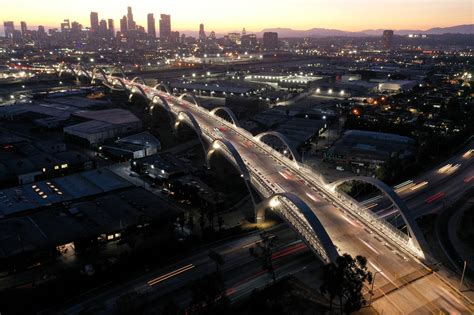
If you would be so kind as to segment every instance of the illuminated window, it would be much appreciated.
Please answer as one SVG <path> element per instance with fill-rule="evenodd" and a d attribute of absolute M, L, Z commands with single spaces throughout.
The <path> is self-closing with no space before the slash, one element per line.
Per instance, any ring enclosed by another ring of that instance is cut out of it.
<path fill-rule="evenodd" d="M 63 169 L 68 167 L 68 164 L 62 164 L 61 167 Z"/>

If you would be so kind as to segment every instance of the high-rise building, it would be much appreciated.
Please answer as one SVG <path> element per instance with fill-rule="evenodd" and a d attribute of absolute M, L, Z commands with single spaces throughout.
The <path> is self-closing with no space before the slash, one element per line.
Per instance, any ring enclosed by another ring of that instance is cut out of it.
<path fill-rule="evenodd" d="M 241 34 L 239 33 L 230 33 L 228 34 L 228 38 L 232 43 L 236 44 L 240 44 L 241 40 Z"/>
<path fill-rule="evenodd" d="M 383 47 L 386 50 L 391 50 L 393 46 L 393 41 L 394 31 L 392 30 L 385 30 L 383 33 L 382 41 Z"/>
<path fill-rule="evenodd" d="M 160 39 L 164 40 L 168 40 L 171 34 L 171 19 L 170 15 L 165 14 L 161 14 L 160 19 Z"/>
<path fill-rule="evenodd" d="M 46 36 L 46 32 L 44 26 L 40 25 L 39 24 L 37 32 L 39 40 L 40 39 L 44 39 Z"/>
<path fill-rule="evenodd" d="M 128 7 L 127 10 L 127 16 L 128 26 L 128 30 L 135 30 L 136 28 L 136 24 L 133 18 L 132 8 L 130 7 Z"/>
<path fill-rule="evenodd" d="M 107 21 L 105 19 L 101 19 L 99 25 L 99 33 L 102 35 L 106 35 L 107 33 Z"/>
<path fill-rule="evenodd" d="M 245 26 L 242 31 L 242 36 L 246 35 L 247 34 Z"/>
<path fill-rule="evenodd" d="M 207 40 L 206 32 L 205 34 L 204 24 L 202 22 L 199 27 L 199 39 L 202 43 L 203 42 Z"/>
<path fill-rule="evenodd" d="M 172 31 L 170 34 L 169 42 L 174 45 L 175 45 L 179 44 L 180 40 L 180 33 L 177 31 Z"/>
<path fill-rule="evenodd" d="M 94 30 L 98 30 L 99 28 L 99 17 L 97 12 L 91 12 L 90 15 L 90 21 L 91 29 Z"/>
<path fill-rule="evenodd" d="M 128 24 L 127 17 L 124 15 L 120 21 L 120 31 L 123 35 L 124 34 L 128 31 Z"/>
<path fill-rule="evenodd" d="M 278 33 L 276 32 L 265 32 L 263 35 L 263 45 L 265 49 L 270 50 L 274 50 L 278 48 Z"/>
<path fill-rule="evenodd" d="M 212 40 L 216 40 L 216 35 L 215 31 L 211 31 L 210 34 L 209 39 Z"/>
<path fill-rule="evenodd" d="M 12 21 L 4 21 L 4 29 L 5 37 L 12 39 L 14 35 L 15 31 L 14 22 Z"/>
<path fill-rule="evenodd" d="M 147 32 L 150 37 L 155 38 L 156 38 L 156 26 L 155 19 L 153 13 L 149 13 L 147 17 Z"/>
<path fill-rule="evenodd" d="M 257 36 L 254 34 L 245 34 L 247 35 L 242 35 L 241 40 L 241 45 L 243 48 L 250 49 L 254 49 L 257 45 Z"/>
<path fill-rule="evenodd" d="M 21 32 L 23 37 L 25 37 L 26 36 L 28 31 L 26 22 L 22 21 L 21 22 Z"/>
<path fill-rule="evenodd" d="M 69 32 L 71 28 L 70 21 L 69 19 L 64 19 L 63 23 L 60 24 L 61 30 L 61 32 Z"/>
<path fill-rule="evenodd" d="M 75 21 L 71 23 L 71 31 L 72 31 L 76 33 L 81 31 L 82 29 L 82 25 L 76 21 Z"/>
<path fill-rule="evenodd" d="M 108 31 L 113 38 L 115 34 L 114 21 L 113 19 L 108 19 Z"/>

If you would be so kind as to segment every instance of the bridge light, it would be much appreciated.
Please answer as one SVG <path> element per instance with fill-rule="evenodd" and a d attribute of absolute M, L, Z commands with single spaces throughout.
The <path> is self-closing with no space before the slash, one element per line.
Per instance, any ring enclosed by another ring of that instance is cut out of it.
<path fill-rule="evenodd" d="M 269 204 L 271 208 L 275 208 L 279 206 L 280 205 L 280 201 L 276 198 L 272 198 L 274 199 L 271 199 Z"/>
<path fill-rule="evenodd" d="M 213 148 L 214 149 L 216 150 L 219 149 L 220 147 L 219 143 L 215 142 L 214 141 Z"/>

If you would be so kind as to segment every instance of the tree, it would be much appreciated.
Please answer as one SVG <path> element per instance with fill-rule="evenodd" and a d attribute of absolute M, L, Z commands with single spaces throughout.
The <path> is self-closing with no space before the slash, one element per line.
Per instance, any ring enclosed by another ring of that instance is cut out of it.
<path fill-rule="evenodd" d="M 224 256 L 215 251 L 211 250 L 208 255 L 211 260 L 213 260 L 216 266 L 216 272 L 220 272 L 220 266 L 222 266 L 225 262 Z"/>
<path fill-rule="evenodd" d="M 362 256 L 358 256 L 354 259 L 348 253 L 338 257 L 335 263 L 330 263 L 324 266 L 323 273 L 323 282 L 320 288 L 322 294 L 329 296 L 331 310 L 334 298 L 338 297 L 341 313 L 344 311 L 344 313 L 349 314 L 358 310 L 366 303 L 362 293 L 363 286 L 366 281 L 370 284 L 372 281 L 372 273 L 367 270 L 367 259 Z"/>
<path fill-rule="evenodd" d="M 188 217 L 186 224 L 190 232 L 192 233 L 193 229 L 194 231 L 195 224 L 194 220 L 194 216 L 191 212 L 190 214 L 189 212 Z"/>
<path fill-rule="evenodd" d="M 274 283 L 276 282 L 276 277 L 275 270 L 273 264 L 272 257 L 274 245 L 274 241 L 276 240 L 276 237 L 267 232 L 260 233 L 261 241 L 254 247 L 249 248 L 250 255 L 260 261 L 262 265 L 262 269 L 268 271 L 272 278 Z"/>
<path fill-rule="evenodd" d="M 181 234 L 184 238 L 184 229 L 186 221 L 185 220 L 185 215 L 182 211 L 182 213 L 180 213 L 177 219 L 178 223 L 178 225 L 180 226 L 181 232 Z"/>

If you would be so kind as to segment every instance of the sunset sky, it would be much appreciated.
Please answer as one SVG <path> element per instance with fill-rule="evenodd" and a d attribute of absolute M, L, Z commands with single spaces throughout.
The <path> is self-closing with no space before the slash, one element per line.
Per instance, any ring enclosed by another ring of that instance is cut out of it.
<path fill-rule="evenodd" d="M 89 11 L 98 11 L 100 19 L 114 18 L 116 27 L 120 24 L 118 19 L 126 13 L 126 7 L 132 4 L 135 20 L 146 28 L 146 13 L 154 13 L 158 25 L 159 13 L 166 13 L 172 15 L 172 28 L 176 30 L 196 30 L 201 22 L 205 24 L 207 31 L 224 32 L 234 30 L 241 30 L 243 26 L 250 31 L 259 31 L 265 28 L 282 27 L 297 29 L 307 29 L 315 27 L 332 28 L 350 31 L 357 31 L 372 28 L 411 29 L 426 29 L 437 26 L 448 26 L 473 23 L 473 0 L 293 0 L 289 1 L 277 0 L 236 0 L 232 1 L 220 0 L 156 0 L 150 1 L 96 0 L 0 0 L 0 21 L 13 20 L 18 28 L 20 21 L 25 21 L 32 26 L 43 25 L 47 27 L 59 27 L 59 23 L 65 18 L 82 23 L 85 26 L 89 26 Z"/>

